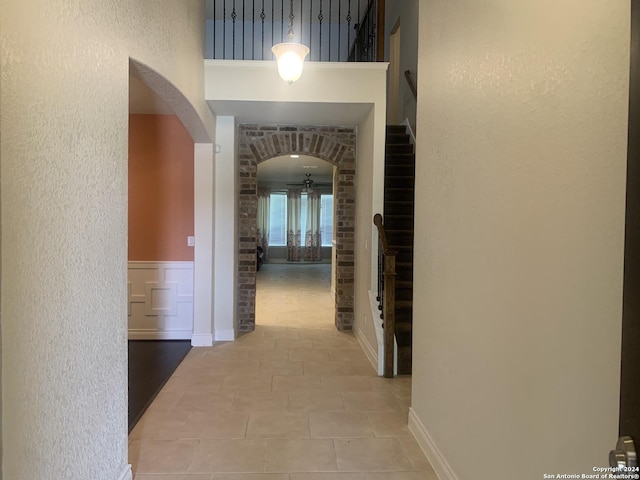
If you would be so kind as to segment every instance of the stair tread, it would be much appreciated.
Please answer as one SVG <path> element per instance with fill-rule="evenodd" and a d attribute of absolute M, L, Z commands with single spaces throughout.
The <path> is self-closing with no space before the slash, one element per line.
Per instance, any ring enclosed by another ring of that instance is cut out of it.
<path fill-rule="evenodd" d="M 414 232 L 413 225 L 414 213 L 415 169 L 416 160 L 415 147 L 405 125 L 386 125 L 384 196 L 384 221 L 387 234 L 391 241 L 390 248 L 398 253 L 396 261 L 396 295 L 395 308 L 396 314 L 397 375 L 410 375 L 412 367 L 412 348 L 413 272 Z"/>

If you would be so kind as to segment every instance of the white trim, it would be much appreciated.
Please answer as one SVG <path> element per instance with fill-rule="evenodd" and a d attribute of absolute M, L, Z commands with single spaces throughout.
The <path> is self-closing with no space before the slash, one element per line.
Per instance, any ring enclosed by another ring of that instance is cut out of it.
<path fill-rule="evenodd" d="M 193 332 L 192 345 L 197 346 L 204 346 L 195 343 L 193 339 L 202 336 L 209 339 L 207 345 L 211 346 L 214 327 L 213 318 L 214 280 L 214 253 L 218 256 L 218 250 L 214 247 L 214 194 L 216 190 L 214 180 L 215 156 L 213 143 L 194 143 L 194 228 L 195 244 L 194 248 L 193 315 L 192 328 Z"/>
<path fill-rule="evenodd" d="M 353 70 L 388 70 L 389 62 L 314 62 L 308 61 L 304 63 L 304 68 L 313 70 L 318 69 Z M 205 59 L 204 62 L 205 67 L 210 66 L 249 68 L 254 68 L 275 69 L 276 65 L 276 61 L 260 60 L 244 60 L 240 62 L 233 60 Z"/>
<path fill-rule="evenodd" d="M 208 347 L 213 346 L 214 341 L 213 340 L 213 334 L 193 334 L 191 338 L 191 345 L 194 347 Z"/>
<path fill-rule="evenodd" d="M 355 325 L 353 330 L 357 340 L 362 349 L 376 371 L 378 371 L 378 352 L 376 352 L 367 340 L 364 334 L 357 327 L 357 325 Z"/>
<path fill-rule="evenodd" d="M 214 333 L 215 337 L 215 341 L 218 342 L 234 341 L 235 339 L 235 333 L 234 329 L 216 329 Z"/>
<path fill-rule="evenodd" d="M 128 330 L 128 340 L 188 340 L 192 339 L 192 335 L 191 331 L 168 331 L 146 330 Z"/>
<path fill-rule="evenodd" d="M 124 470 L 120 476 L 118 480 L 133 480 L 133 476 L 131 466 L 130 464 L 129 464 L 125 466 Z"/>
<path fill-rule="evenodd" d="M 410 407 L 409 411 L 408 424 L 409 429 L 426 456 L 433 468 L 439 480 L 458 480 L 458 478 L 442 453 L 437 447 L 424 425 L 418 417 L 413 409 Z"/>
<path fill-rule="evenodd" d="M 194 261 L 129 261 L 128 266 L 128 335 L 130 339 L 140 340 L 147 339 L 152 340 L 191 339 L 193 324 Z"/>

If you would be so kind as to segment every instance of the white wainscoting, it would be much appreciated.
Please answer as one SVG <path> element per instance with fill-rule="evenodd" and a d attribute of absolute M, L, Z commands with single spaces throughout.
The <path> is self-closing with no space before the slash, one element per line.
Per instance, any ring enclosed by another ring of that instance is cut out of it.
<path fill-rule="evenodd" d="M 194 281 L 194 262 L 128 262 L 128 330 L 130 339 L 191 339 L 193 330 L 193 303 Z"/>

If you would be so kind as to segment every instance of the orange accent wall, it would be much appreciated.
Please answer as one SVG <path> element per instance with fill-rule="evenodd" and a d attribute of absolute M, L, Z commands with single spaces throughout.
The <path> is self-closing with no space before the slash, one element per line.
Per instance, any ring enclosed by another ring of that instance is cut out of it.
<path fill-rule="evenodd" d="M 193 141 L 177 117 L 172 115 L 147 115 L 131 114 L 129 118 L 129 176 L 128 257 L 130 261 L 194 261 L 194 247 L 187 247 L 187 237 L 194 234 L 194 145 Z"/>

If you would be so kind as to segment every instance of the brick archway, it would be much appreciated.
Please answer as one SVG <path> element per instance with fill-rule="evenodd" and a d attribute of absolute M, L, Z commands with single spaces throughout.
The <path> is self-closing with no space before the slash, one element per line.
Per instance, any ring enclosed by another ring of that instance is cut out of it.
<path fill-rule="evenodd" d="M 237 271 L 238 330 L 242 332 L 252 331 L 255 327 L 256 259 L 257 227 L 257 165 L 271 158 L 291 154 L 306 154 L 326 161 L 337 167 L 337 186 L 334 200 L 336 214 L 334 219 L 336 242 L 334 255 L 336 259 L 335 325 L 340 330 L 352 330 L 354 318 L 354 255 L 355 225 L 356 127 L 327 127 L 272 125 L 240 125 L 238 129 L 239 188 L 238 199 L 238 223 L 239 245 Z"/>

